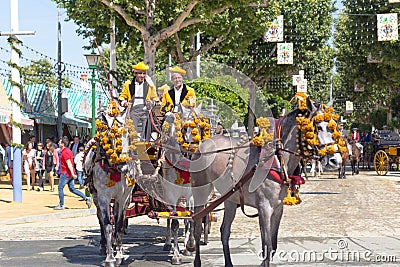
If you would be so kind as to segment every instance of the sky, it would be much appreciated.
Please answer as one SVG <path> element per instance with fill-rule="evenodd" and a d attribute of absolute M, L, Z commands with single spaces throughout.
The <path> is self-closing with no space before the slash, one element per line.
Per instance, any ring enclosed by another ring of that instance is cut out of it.
<path fill-rule="evenodd" d="M 58 17 L 57 6 L 52 0 L 18 0 L 19 10 L 19 31 L 34 31 L 37 33 L 33 36 L 19 36 L 18 38 L 27 46 L 54 59 L 57 59 L 57 27 Z M 84 39 L 75 32 L 78 27 L 73 21 L 65 22 L 66 14 L 64 10 L 61 10 L 61 57 L 63 62 L 83 67 L 88 67 L 84 55 L 89 52 L 81 47 L 90 45 L 89 39 Z M 0 32 L 10 32 L 10 0 L 0 0 L 2 13 L 0 19 Z M 8 36 L 0 36 L 0 47 L 10 50 L 7 40 Z M 32 54 L 26 55 L 24 56 L 36 60 L 40 57 L 32 58 L 37 55 Z M 9 58 L 1 58 L 4 60 L 9 60 Z M 21 65 L 24 62 L 20 61 Z"/>

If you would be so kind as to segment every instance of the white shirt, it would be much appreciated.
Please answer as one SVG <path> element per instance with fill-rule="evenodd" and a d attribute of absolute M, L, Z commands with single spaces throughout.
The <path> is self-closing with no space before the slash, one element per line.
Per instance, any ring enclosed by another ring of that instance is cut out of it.
<path fill-rule="evenodd" d="M 135 99 L 133 105 L 133 106 L 141 104 L 144 104 L 143 87 L 144 83 L 143 81 L 140 85 L 139 83 L 135 81 Z"/>
<path fill-rule="evenodd" d="M 83 171 L 83 162 L 84 152 L 79 152 L 75 157 L 74 159 L 75 167 L 77 171 Z"/>
<path fill-rule="evenodd" d="M 174 89 L 175 95 L 174 105 L 175 103 L 174 108 L 174 112 L 178 112 L 179 111 L 180 97 L 181 99 L 182 90 L 182 86 L 178 91 L 175 87 Z"/>

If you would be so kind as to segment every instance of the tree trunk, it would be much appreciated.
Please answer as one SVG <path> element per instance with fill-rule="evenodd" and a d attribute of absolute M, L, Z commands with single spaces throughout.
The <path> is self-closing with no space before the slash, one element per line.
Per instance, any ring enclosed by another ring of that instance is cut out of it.
<path fill-rule="evenodd" d="M 144 53 L 144 62 L 149 65 L 149 69 L 147 72 L 147 73 L 152 79 L 155 84 L 156 84 L 155 75 L 155 71 L 156 51 L 156 46 L 151 43 L 153 43 L 150 38 L 147 40 L 146 41 L 143 37 Z"/>

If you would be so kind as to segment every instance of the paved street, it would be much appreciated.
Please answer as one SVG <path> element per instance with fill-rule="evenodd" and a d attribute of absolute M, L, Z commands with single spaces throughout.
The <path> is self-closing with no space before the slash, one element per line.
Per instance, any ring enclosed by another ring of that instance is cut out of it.
<path fill-rule="evenodd" d="M 375 172 L 362 172 L 361 175 L 355 176 L 348 175 L 345 180 L 336 180 L 336 174 L 326 173 L 320 178 L 310 178 L 301 189 L 301 197 L 303 201 L 300 205 L 293 207 L 286 206 L 280 229 L 278 249 L 273 262 L 274 266 L 311 266 L 320 265 L 329 266 L 346 265 L 367 266 L 379 264 L 383 266 L 400 264 L 400 207 L 399 203 L 400 173 L 390 173 L 384 177 L 375 176 Z M 74 266 L 100 266 L 104 258 L 98 255 L 99 230 L 96 216 L 90 215 L 85 217 L 58 219 L 21 224 L 2 225 L 0 233 L 0 266 Z M 124 266 L 170 266 L 168 253 L 162 251 L 165 221 L 161 220 L 160 225 L 145 216 L 130 220 L 129 235 L 125 237 L 126 260 Z M 260 264 L 257 253 L 261 250 L 258 227 L 258 220 L 247 218 L 238 210 L 236 219 L 233 223 L 231 249 L 233 262 L 237 266 L 247 266 Z M 219 226 L 222 221 L 222 212 L 220 212 L 218 222 L 212 225 L 211 242 L 206 246 L 202 246 L 202 259 L 205 266 L 223 266 L 222 248 L 219 239 Z M 192 266 L 193 257 L 184 257 L 184 266 Z"/>

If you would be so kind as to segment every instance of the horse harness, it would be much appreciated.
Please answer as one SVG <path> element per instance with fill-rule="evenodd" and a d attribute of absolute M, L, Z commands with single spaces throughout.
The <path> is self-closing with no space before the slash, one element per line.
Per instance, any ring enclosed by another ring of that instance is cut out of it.
<path fill-rule="evenodd" d="M 304 179 L 298 175 L 288 175 L 285 162 L 283 156 L 283 152 L 285 152 L 298 156 L 302 158 L 316 158 L 310 153 L 304 153 L 304 148 L 309 149 L 306 147 L 300 145 L 300 152 L 297 152 L 286 149 L 283 147 L 283 143 L 281 138 L 282 130 L 281 123 L 283 118 L 282 117 L 275 121 L 276 136 L 279 136 L 276 140 L 276 148 L 275 153 L 271 154 L 265 153 L 268 155 L 264 158 L 260 158 L 260 162 L 269 160 L 271 157 L 276 156 L 282 168 L 280 172 L 272 169 L 271 168 L 269 173 L 272 178 L 272 180 L 282 185 L 299 185 L 304 183 Z M 233 188 L 220 197 L 213 201 L 206 207 L 193 215 L 193 219 L 199 219 L 203 217 L 207 214 L 212 211 L 223 202 L 236 192 L 239 191 L 240 206 L 242 211 L 245 216 L 252 218 L 257 217 L 259 213 L 255 214 L 249 215 L 245 212 L 244 207 L 244 198 L 243 185 L 250 180 L 250 179 L 254 174 L 258 164 L 255 164 L 244 174 L 234 186 Z M 262 149 L 266 150 L 270 148 L 264 147 Z M 232 150 L 240 147 L 230 148 Z M 300 132 L 300 139 L 301 137 L 301 130 Z M 212 151 L 215 153 L 217 151 Z M 260 153 L 261 155 L 264 153 Z"/>

